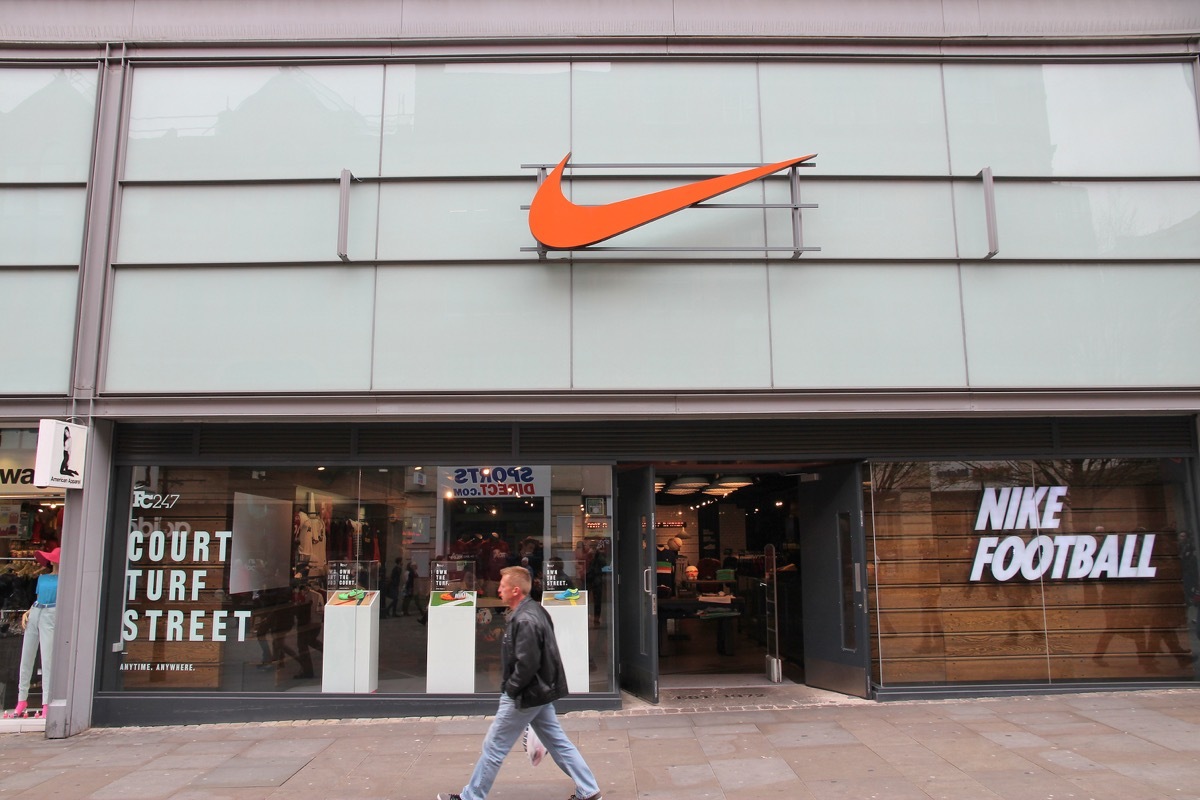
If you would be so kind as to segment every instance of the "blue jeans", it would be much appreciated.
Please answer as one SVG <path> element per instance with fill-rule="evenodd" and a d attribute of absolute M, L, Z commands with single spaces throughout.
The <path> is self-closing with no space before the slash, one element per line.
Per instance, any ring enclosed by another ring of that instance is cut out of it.
<path fill-rule="evenodd" d="M 517 709 L 511 698 L 502 693 L 496 715 L 483 742 L 482 753 L 469 782 L 460 793 L 463 800 L 484 800 L 493 784 L 504 759 L 512 749 L 527 725 L 531 725 L 560 769 L 574 781 L 576 787 L 575 794 L 581 798 L 590 796 L 600 791 L 595 777 L 579 752 L 561 727 L 552 703 L 525 709 Z"/>

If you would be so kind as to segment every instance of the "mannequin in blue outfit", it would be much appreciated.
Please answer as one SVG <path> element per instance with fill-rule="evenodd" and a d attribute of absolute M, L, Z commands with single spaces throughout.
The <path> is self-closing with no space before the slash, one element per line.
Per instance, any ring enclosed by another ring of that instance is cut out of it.
<path fill-rule="evenodd" d="M 22 620 L 25 631 L 22 647 L 18 686 L 18 701 L 14 710 L 3 715 L 7 718 L 27 716 L 27 703 L 36 658 L 40 650 L 42 670 L 42 689 L 43 707 L 32 715 L 43 718 L 49 697 L 56 611 L 58 576 L 61 547 L 48 552 L 36 552 L 36 558 L 42 565 L 50 567 L 51 571 L 38 577 L 35 603 L 23 616 Z"/>

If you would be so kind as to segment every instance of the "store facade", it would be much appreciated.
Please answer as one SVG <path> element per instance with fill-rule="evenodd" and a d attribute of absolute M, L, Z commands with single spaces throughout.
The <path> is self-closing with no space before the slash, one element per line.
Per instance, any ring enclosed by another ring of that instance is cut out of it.
<path fill-rule="evenodd" d="M 571 642 L 573 708 L 616 707 L 622 687 L 657 693 L 657 587 L 642 584 L 667 507 L 654 477 L 706 476 L 694 494 L 734 473 L 773 477 L 797 508 L 797 527 L 693 521 L 691 560 L 771 544 L 796 571 L 796 657 L 810 682 L 865 696 L 1196 680 L 1197 318 L 1190 302 L 1200 289 L 1200 136 L 1195 21 L 1182 4 L 1158 2 L 1155 33 L 1135 36 L 1117 14 L 1082 32 L 1068 19 L 1030 20 L 945 0 L 934 18 L 891 18 L 911 39 L 864 37 L 859 29 L 888 19 L 803 21 L 768 3 L 735 22 L 646 4 L 620 30 L 568 2 L 544 31 L 529 3 L 491 4 L 470 25 L 437 4 L 413 3 L 380 34 L 376 3 L 345 3 L 339 19 L 267 23 L 258 4 L 193 29 L 95 15 L 61 31 L 26 3 L 25 27 L 3 33 L 0 294 L 10 324 L 37 336 L 1 354 L 0 442 L 26 438 L 42 418 L 70 419 L 91 429 L 85 488 L 63 492 L 64 624 L 72 633 L 47 731 L 64 736 L 93 724 L 413 714 L 493 705 L 499 614 L 491 594 L 500 566 L 528 565 Z M 585 249 L 552 250 L 534 240 L 527 220 L 536 189 L 568 152 L 567 194 L 579 206 L 605 204 L 817 152 L 811 167 L 786 168 Z M 843 613 L 818 621 L 810 609 L 834 603 Z"/>

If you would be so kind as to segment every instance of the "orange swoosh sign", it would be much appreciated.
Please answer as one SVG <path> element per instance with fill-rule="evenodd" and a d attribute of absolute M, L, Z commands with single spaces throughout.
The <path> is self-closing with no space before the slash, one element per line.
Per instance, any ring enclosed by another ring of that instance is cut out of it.
<path fill-rule="evenodd" d="M 598 206 L 583 206 L 574 204 L 563 195 L 561 184 L 562 173 L 570 157 L 569 152 L 540 185 L 529 209 L 529 227 L 536 240 L 547 248 L 560 249 L 576 249 L 586 247 L 641 226 L 815 157 L 815 153 L 726 175 L 720 176 Z"/>

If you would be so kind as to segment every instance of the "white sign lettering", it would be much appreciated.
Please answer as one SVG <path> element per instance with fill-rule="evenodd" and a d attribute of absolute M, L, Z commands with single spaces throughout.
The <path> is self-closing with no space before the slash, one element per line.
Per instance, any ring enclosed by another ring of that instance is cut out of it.
<path fill-rule="evenodd" d="M 1153 578 L 1157 569 L 1150 565 L 1156 534 L 1110 534 L 1099 537 L 1085 534 L 1050 536 L 1040 533 L 1028 541 L 1017 535 L 1005 537 L 984 537 L 979 540 L 969 580 L 975 582 L 982 580 L 985 568 L 996 581 L 1005 582 L 1019 575 L 1026 580 L 1038 580 L 1048 575 L 1052 579 Z M 1068 490 L 1066 486 L 1010 487 L 984 489 L 975 524 L 975 530 L 1057 530 L 1061 523 L 1060 516 Z"/>

